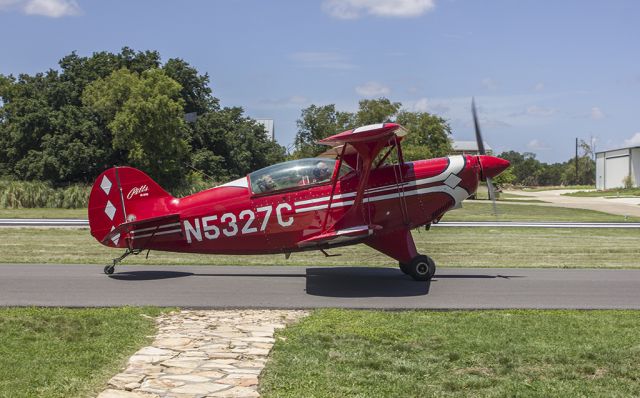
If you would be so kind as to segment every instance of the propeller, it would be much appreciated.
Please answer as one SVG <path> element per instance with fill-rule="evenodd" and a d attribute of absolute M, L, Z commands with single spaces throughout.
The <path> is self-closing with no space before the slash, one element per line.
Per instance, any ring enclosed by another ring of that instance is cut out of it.
<path fill-rule="evenodd" d="M 486 152 L 479 125 L 475 103 L 475 99 L 472 97 L 472 112 L 474 124 L 476 141 L 477 143 L 478 151 L 480 155 L 486 155 Z M 492 182 L 490 177 L 486 177 L 486 182 L 488 187 L 488 191 L 489 197 L 492 202 L 493 209 L 494 215 L 498 216 L 497 209 L 495 193 L 495 189 Z"/>

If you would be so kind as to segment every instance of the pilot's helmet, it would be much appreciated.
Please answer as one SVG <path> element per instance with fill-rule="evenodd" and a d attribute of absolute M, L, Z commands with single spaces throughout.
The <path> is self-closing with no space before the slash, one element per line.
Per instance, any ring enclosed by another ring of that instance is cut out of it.
<path fill-rule="evenodd" d="M 324 162 L 321 161 L 316 164 L 313 170 L 314 177 L 318 179 L 325 179 L 329 177 L 329 169 L 328 165 Z"/>

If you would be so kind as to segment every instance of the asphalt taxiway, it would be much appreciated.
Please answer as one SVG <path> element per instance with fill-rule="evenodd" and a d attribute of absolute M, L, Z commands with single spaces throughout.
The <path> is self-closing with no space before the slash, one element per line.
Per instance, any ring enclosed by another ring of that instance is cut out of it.
<path fill-rule="evenodd" d="M 491 268 L 440 268 L 432 282 L 417 282 L 393 268 L 342 267 L 250 266 L 119 266 L 111 277 L 102 273 L 102 266 L 88 265 L 0 264 L 0 306 L 38 306 L 97 307 L 131 305 L 172 306 L 195 308 L 314 308 L 323 307 L 401 309 L 496 309 L 500 308 L 571 309 L 640 309 L 640 270 L 565 269 Z"/>

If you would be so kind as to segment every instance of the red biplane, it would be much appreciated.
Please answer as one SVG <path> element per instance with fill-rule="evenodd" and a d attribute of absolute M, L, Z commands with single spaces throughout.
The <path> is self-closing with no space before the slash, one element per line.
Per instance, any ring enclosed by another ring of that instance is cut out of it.
<path fill-rule="evenodd" d="M 182 198 L 171 196 L 142 171 L 129 167 L 114 167 L 99 175 L 91 191 L 88 210 L 91 233 L 100 243 L 110 247 L 127 249 L 124 254 L 105 267 L 105 274 L 112 274 L 116 264 L 128 255 L 150 250 L 213 254 L 264 254 L 283 253 L 288 257 L 293 251 L 324 250 L 335 247 L 363 243 L 398 261 L 402 271 L 420 281 L 432 279 L 436 268 L 433 259 L 417 252 L 410 230 L 436 222 L 450 209 L 460 206 L 461 202 L 476 191 L 479 181 L 492 178 L 508 167 L 510 162 L 497 157 L 482 155 L 462 155 L 409 162 L 403 160 L 400 144 L 407 131 L 396 123 L 382 123 L 349 130 L 321 140 L 331 148 L 319 157 L 289 161 L 264 168 L 234 181 Z M 476 134 L 482 154 L 484 150 L 476 120 Z M 394 162 L 387 162 L 393 152 Z"/>

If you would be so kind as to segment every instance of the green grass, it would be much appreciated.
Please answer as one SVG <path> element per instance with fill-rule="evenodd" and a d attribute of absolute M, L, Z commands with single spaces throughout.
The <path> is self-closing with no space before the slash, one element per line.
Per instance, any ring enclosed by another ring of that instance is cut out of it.
<path fill-rule="evenodd" d="M 105 387 L 109 378 L 116 374 L 129 356 L 150 341 L 149 335 L 155 334 L 155 324 L 149 316 L 156 316 L 161 310 L 148 308 L 77 309 L 8 308 L 0 309 L 0 397 L 71 397 L 94 396 Z"/>
<path fill-rule="evenodd" d="M 555 221 L 578 222 L 622 222 L 629 221 L 638 222 L 640 219 L 635 217 L 630 217 L 626 218 L 621 215 L 614 215 L 607 213 L 583 209 L 564 208 L 560 207 L 531 205 L 529 204 L 497 203 L 498 213 L 498 218 L 493 213 L 493 208 L 490 202 L 463 202 L 463 208 L 452 210 L 443 217 L 442 221 Z"/>
<path fill-rule="evenodd" d="M 277 333 L 274 349 L 261 377 L 260 388 L 263 397 L 436 397 L 443 396 L 466 397 L 473 396 L 518 397 L 572 397 L 585 396 L 616 397 L 640 395 L 640 367 L 637 362 L 640 351 L 640 324 L 637 311 L 540 311 L 528 310 L 452 312 L 397 312 L 330 310 L 319 310 L 300 322 Z"/>
<path fill-rule="evenodd" d="M 640 197 L 640 188 L 631 188 L 627 189 L 623 188 L 615 189 L 593 191 L 581 191 L 562 194 L 567 196 L 584 197 Z"/>
<path fill-rule="evenodd" d="M 498 202 L 499 220 L 504 221 L 543 221 L 608 222 L 625 221 L 624 217 L 590 210 L 563 208 L 559 207 L 510 204 L 503 201 L 520 197 L 526 197 L 514 194 L 504 194 L 505 200 Z M 29 208 L 31 209 L 0 209 L 0 218 L 64 218 L 87 219 L 87 209 Z M 463 208 L 449 211 L 442 220 L 449 221 L 495 221 L 497 217 L 493 214 L 491 203 L 487 201 L 486 203 L 470 202 L 463 202 Z M 631 218 L 626 221 L 640 221 L 638 218 Z M 534 199 L 526 202 L 541 202 Z M 522 199 L 516 202 L 524 202 Z"/>
<path fill-rule="evenodd" d="M 419 252 L 432 256 L 439 266 L 458 267 L 551 267 L 640 268 L 639 253 L 640 229 L 583 229 L 539 228 L 464 228 L 434 227 L 429 231 L 414 231 L 413 235 Z M 79 264 L 107 264 L 111 258 L 118 256 L 123 251 L 106 248 L 94 240 L 86 229 L 0 228 L 0 263 L 56 263 Z M 357 245 L 329 250 L 330 254 L 343 254 L 338 257 L 325 257 L 318 252 L 293 253 L 288 261 L 281 255 L 245 256 L 184 254 L 152 251 L 148 260 L 142 255 L 128 257 L 122 264 L 172 265 L 272 265 L 325 266 L 339 265 L 358 266 L 397 266 L 393 260 L 364 245 Z"/>
<path fill-rule="evenodd" d="M 88 215 L 86 208 L 74 209 L 50 208 L 30 208 L 14 209 L 0 208 L 0 218 L 45 218 L 43 219 L 53 218 L 87 219 Z"/>

